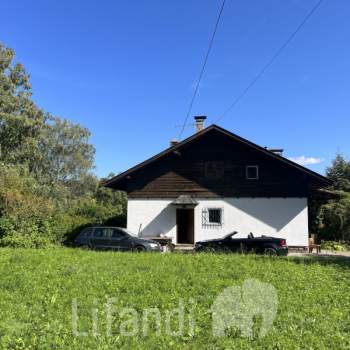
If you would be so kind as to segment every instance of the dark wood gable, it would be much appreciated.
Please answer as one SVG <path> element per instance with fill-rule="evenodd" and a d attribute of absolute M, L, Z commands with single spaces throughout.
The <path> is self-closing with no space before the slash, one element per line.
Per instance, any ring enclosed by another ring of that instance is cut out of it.
<path fill-rule="evenodd" d="M 109 181 L 106 185 L 109 187 L 127 191 L 130 198 L 173 198 L 183 194 L 187 194 L 197 197 L 301 197 L 308 196 L 310 189 L 324 187 L 328 180 L 319 175 L 297 165 L 291 166 L 290 162 L 279 156 L 273 155 L 268 151 L 248 142 L 244 139 L 232 137 L 229 133 L 215 125 L 206 129 L 199 135 L 194 135 L 190 140 L 168 150 L 157 156 L 158 157 L 133 168 Z M 255 180 L 246 180 L 246 168 L 250 165 L 259 166 L 259 178 Z"/>

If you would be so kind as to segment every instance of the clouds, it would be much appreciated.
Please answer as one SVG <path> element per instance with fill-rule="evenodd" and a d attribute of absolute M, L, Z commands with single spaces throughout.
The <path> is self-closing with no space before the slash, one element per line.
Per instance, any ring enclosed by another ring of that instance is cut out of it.
<path fill-rule="evenodd" d="M 324 159 L 315 157 L 307 157 L 303 155 L 298 157 L 294 157 L 288 158 L 292 161 L 299 164 L 304 166 L 309 165 L 319 164 L 320 163 L 324 161 Z"/>

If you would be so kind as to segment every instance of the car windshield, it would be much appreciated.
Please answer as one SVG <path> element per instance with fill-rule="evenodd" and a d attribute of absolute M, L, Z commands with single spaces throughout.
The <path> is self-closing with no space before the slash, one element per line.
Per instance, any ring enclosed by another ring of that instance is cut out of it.
<path fill-rule="evenodd" d="M 235 232 L 232 232 L 224 236 L 223 238 L 228 238 L 233 236 L 237 234 L 237 231 L 233 231 Z"/>

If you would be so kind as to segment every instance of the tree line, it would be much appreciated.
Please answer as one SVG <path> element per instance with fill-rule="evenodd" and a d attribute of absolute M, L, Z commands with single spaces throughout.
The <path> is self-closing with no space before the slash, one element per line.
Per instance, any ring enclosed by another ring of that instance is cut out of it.
<path fill-rule="evenodd" d="M 126 217 L 126 196 L 123 192 L 113 191 L 102 186 L 103 179 L 99 179 L 93 174 L 95 149 L 89 141 L 90 131 L 83 126 L 50 114 L 36 105 L 32 98 L 32 89 L 28 74 L 20 63 L 15 63 L 15 51 L 0 44 L 0 245 L 7 246 L 42 247 L 71 241 L 78 230 L 87 225 L 104 224 L 125 225 Z M 326 200 L 311 200 L 309 204 L 310 230 L 324 239 L 350 241 L 350 162 L 341 155 L 337 155 L 325 175 L 332 180 L 334 184 L 327 190 L 331 196 Z"/>
<path fill-rule="evenodd" d="M 50 114 L 37 106 L 32 97 L 32 89 L 28 74 L 20 63 L 14 63 L 15 51 L 0 44 L 0 246 L 11 246 L 41 247 L 70 241 L 77 231 L 86 225 L 101 224 L 125 225 L 126 197 L 124 193 L 110 190 L 101 186 L 101 181 L 93 174 L 95 150 L 89 140 L 91 132 L 83 126 Z"/>
<path fill-rule="evenodd" d="M 331 199 L 315 202 L 311 202 L 310 212 L 316 214 L 311 216 L 312 220 L 311 227 L 323 240 L 334 240 L 350 242 L 350 163 L 342 154 L 337 154 L 331 165 L 326 169 L 326 176 L 334 182 L 328 189 L 331 196 Z"/>

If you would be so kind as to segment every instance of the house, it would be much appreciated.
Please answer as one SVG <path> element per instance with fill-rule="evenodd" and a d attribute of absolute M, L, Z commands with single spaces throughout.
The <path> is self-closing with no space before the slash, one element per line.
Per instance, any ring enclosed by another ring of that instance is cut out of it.
<path fill-rule="evenodd" d="M 180 142 L 173 142 L 169 148 L 107 181 L 104 185 L 110 188 L 127 192 L 128 198 L 127 229 L 144 237 L 165 235 L 172 238 L 173 244 L 192 244 L 196 241 L 221 237 L 233 231 L 237 231 L 245 237 L 251 232 L 256 235 L 265 235 L 286 238 L 288 246 L 308 246 L 308 199 L 330 183 L 328 179 L 283 157 L 282 150 L 271 150 L 259 146 L 216 125 L 204 128 L 205 117 L 195 117 L 197 132 L 190 137 Z"/>

